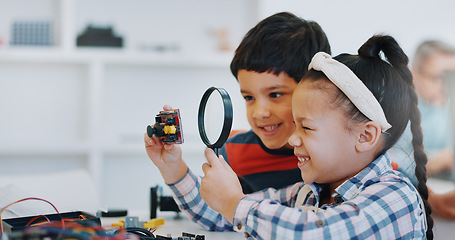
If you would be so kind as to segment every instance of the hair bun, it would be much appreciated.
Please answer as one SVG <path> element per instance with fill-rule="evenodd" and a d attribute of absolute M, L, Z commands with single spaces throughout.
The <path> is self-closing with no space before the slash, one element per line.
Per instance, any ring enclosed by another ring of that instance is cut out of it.
<path fill-rule="evenodd" d="M 403 51 L 397 42 L 393 37 L 386 35 L 374 35 L 364 44 L 358 49 L 358 54 L 363 57 L 373 57 L 380 58 L 380 52 L 383 52 L 387 62 L 395 68 L 400 68 L 408 65 L 409 59 Z"/>

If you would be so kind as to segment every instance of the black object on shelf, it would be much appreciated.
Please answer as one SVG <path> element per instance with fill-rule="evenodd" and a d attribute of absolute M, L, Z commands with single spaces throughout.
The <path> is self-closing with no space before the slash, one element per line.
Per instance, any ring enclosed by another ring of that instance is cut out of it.
<path fill-rule="evenodd" d="M 105 47 L 123 47 L 123 37 L 115 36 L 113 32 L 112 27 L 95 27 L 90 24 L 83 33 L 77 37 L 77 46 L 82 46 Z"/>

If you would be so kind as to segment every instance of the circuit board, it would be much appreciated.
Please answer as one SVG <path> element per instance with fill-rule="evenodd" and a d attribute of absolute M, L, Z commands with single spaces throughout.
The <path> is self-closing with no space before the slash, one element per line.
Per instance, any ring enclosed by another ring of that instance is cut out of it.
<path fill-rule="evenodd" d="M 180 113 L 179 109 L 173 109 L 166 111 L 161 111 L 156 115 L 155 119 L 155 123 L 152 127 L 151 125 L 147 126 L 147 133 L 150 138 L 154 135 L 159 138 L 165 143 L 169 143 L 182 144 L 184 141 Z"/>

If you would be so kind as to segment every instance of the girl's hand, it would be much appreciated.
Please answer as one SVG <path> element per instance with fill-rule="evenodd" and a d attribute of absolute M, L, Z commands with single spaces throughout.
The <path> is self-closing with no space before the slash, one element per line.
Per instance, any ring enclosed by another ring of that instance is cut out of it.
<path fill-rule="evenodd" d="M 202 167 L 204 174 L 201 182 L 200 195 L 210 207 L 224 216 L 232 223 L 235 210 L 238 203 L 244 196 L 240 183 L 236 174 L 227 163 L 221 155 L 219 159 L 212 149 L 206 149 L 205 153 L 208 163 L 204 163 Z"/>
<path fill-rule="evenodd" d="M 167 184 L 171 184 L 176 182 L 182 178 L 186 174 L 187 170 L 187 166 L 182 157 L 182 152 L 180 146 L 173 144 L 169 144 L 167 143 L 163 144 L 161 140 L 154 135 L 151 139 L 146 132 L 144 136 L 145 146 L 146 150 L 149 157 L 158 168 L 160 171 L 163 178 Z M 166 105 L 162 108 L 167 111 L 172 109 L 170 105 Z"/>

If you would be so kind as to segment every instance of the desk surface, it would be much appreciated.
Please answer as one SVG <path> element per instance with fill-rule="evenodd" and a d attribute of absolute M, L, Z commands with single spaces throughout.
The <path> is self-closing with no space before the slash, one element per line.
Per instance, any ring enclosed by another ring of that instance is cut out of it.
<path fill-rule="evenodd" d="M 243 234 L 238 232 L 218 232 L 208 231 L 204 229 L 196 223 L 191 221 L 184 213 L 164 212 L 158 212 L 157 214 L 158 218 L 165 218 L 165 224 L 158 227 L 154 233 L 155 235 L 170 236 L 174 238 L 182 236 L 182 232 L 190 233 L 197 235 L 204 235 L 206 240 L 226 240 L 245 239 Z M 122 217 L 123 218 L 102 218 L 101 220 L 103 225 L 107 226 L 120 220 L 124 220 L 126 218 Z M 132 212 L 127 215 L 130 216 L 135 216 L 139 217 L 139 221 L 143 222 L 151 219 L 145 214 L 140 212 L 136 213 Z"/>
<path fill-rule="evenodd" d="M 205 235 L 205 239 L 210 240 L 226 240 L 245 239 L 242 233 L 234 232 L 215 232 L 207 231 L 197 224 L 193 222 L 185 215 L 181 213 L 179 218 L 176 218 L 176 213 L 167 212 L 158 213 L 158 217 L 161 217 L 165 219 L 165 224 L 158 227 L 154 234 L 165 236 L 179 237 L 185 232 L 197 235 Z M 449 220 L 440 218 L 436 216 L 433 216 L 434 220 L 434 228 L 433 228 L 435 239 L 444 240 L 454 239 L 455 233 L 455 220 Z M 102 221 L 103 225 L 108 225 L 125 218 L 103 218 Z M 139 216 L 139 221 L 145 221 L 149 220 L 147 217 L 138 215 L 129 214 L 129 216 Z"/>
<path fill-rule="evenodd" d="M 178 237 L 182 235 L 182 232 L 185 232 L 197 235 L 205 235 L 205 238 L 209 240 L 218 240 L 245 239 L 242 233 L 234 232 L 215 232 L 207 231 L 197 224 L 191 221 L 185 214 L 181 213 L 179 214 L 180 218 L 176 218 L 177 214 L 173 212 L 159 212 L 158 210 L 157 216 L 165 219 L 165 224 L 157 228 L 155 234 L 166 236 Z M 451 220 L 443 219 L 437 216 L 433 216 L 434 220 L 434 228 L 433 228 L 435 239 L 444 240 L 454 239 L 455 233 L 455 220 Z M 440 193 L 450 191 L 455 189 L 455 182 L 429 178 L 428 180 L 428 184 L 433 191 Z M 127 215 L 130 216 L 138 216 L 140 221 L 150 221 L 148 213 L 142 212 L 137 213 L 132 212 Z M 102 218 L 102 224 L 107 225 L 125 219 L 123 218 Z"/>
<path fill-rule="evenodd" d="M 159 226 L 155 232 L 155 234 L 166 236 L 170 233 L 172 237 L 182 236 L 182 232 L 190 233 L 197 235 L 205 235 L 205 239 L 210 240 L 217 240 L 246 239 L 242 233 L 234 232 L 216 232 L 208 231 L 204 229 L 199 225 L 189 220 L 186 216 L 182 216 L 178 219 L 173 218 L 165 218 L 165 223 L 163 226 Z"/>

